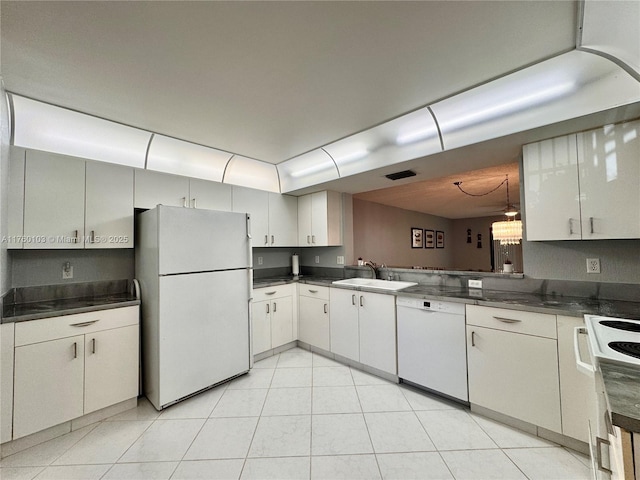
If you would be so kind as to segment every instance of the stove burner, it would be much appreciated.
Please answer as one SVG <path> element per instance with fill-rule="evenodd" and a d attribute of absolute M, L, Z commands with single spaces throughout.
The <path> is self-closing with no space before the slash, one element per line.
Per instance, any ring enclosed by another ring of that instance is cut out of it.
<path fill-rule="evenodd" d="M 640 343 L 636 342 L 631 342 L 616 341 L 608 343 L 608 346 L 612 349 L 620 353 L 631 356 L 636 358 L 640 358 Z"/>
<path fill-rule="evenodd" d="M 609 320 L 599 321 L 601 325 L 616 329 L 640 333 L 640 322 L 632 322 Z"/>

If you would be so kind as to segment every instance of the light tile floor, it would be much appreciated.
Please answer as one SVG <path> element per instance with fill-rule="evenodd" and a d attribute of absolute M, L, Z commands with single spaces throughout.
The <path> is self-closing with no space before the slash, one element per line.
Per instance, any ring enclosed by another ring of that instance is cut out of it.
<path fill-rule="evenodd" d="M 506 479 L 590 479 L 589 459 L 583 455 L 471 413 L 465 408 L 344 366 L 324 357 L 296 348 L 259 362 L 249 374 L 159 412 L 142 398 L 137 408 L 0 460 L 0 479 L 134 479 L 138 480 L 217 479 Z"/>

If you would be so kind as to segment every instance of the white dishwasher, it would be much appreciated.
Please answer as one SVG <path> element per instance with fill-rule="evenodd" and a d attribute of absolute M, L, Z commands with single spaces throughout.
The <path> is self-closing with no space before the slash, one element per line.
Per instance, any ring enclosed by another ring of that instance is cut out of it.
<path fill-rule="evenodd" d="M 467 359 L 466 350 L 465 305 L 461 303 L 435 301 L 398 296 L 396 301 L 397 311 L 398 367 L 398 376 L 407 383 L 417 385 L 463 402 L 468 402 Z"/>

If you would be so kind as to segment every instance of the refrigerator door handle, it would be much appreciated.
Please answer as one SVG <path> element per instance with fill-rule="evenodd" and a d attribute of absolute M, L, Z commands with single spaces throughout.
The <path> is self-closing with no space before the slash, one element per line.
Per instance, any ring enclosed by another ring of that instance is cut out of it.
<path fill-rule="evenodd" d="M 248 213 L 246 219 L 247 225 L 247 237 L 250 239 L 252 239 L 251 230 L 251 225 L 250 216 Z"/>

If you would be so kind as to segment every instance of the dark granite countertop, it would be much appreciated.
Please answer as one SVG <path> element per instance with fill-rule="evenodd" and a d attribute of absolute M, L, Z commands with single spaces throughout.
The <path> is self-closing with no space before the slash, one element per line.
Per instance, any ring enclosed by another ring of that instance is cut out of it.
<path fill-rule="evenodd" d="M 612 423 L 629 431 L 640 433 L 640 370 L 637 366 L 619 363 L 609 362 L 600 360 L 599 364 L 604 383 L 608 406 L 611 416 Z"/>
<path fill-rule="evenodd" d="M 19 322 L 114 308 L 139 305 L 140 301 L 136 295 L 133 283 L 127 280 L 99 282 L 65 285 L 54 285 L 18 288 L 10 290 L 3 298 L 3 306 L 1 323 Z"/>

